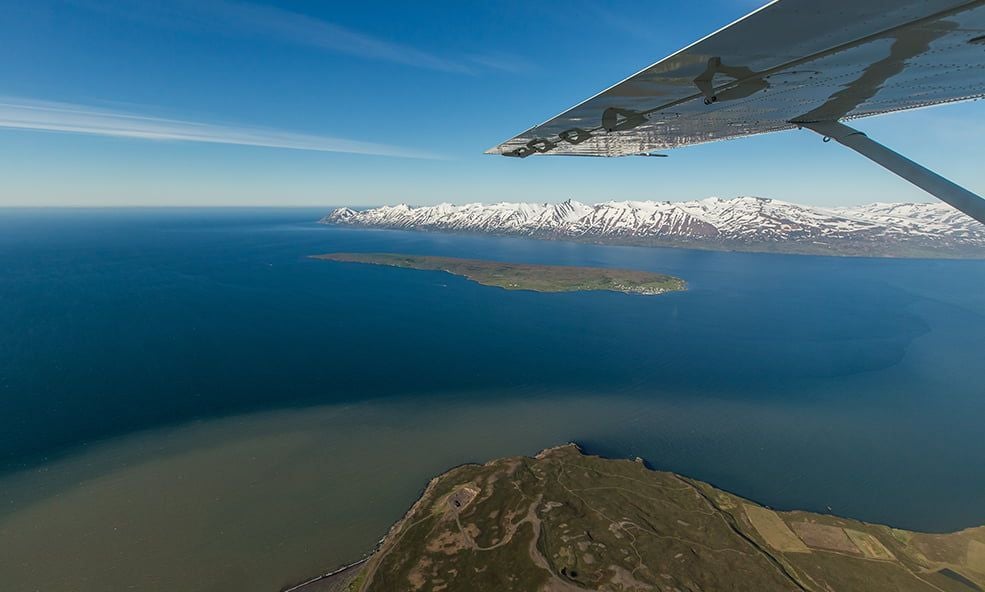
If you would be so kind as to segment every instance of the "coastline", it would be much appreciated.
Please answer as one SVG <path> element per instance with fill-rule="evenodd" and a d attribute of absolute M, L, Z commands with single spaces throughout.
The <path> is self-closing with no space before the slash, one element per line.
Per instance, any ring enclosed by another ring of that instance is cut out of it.
<path fill-rule="evenodd" d="M 542 529 L 530 543 L 530 557 L 540 570 L 548 570 L 550 586 L 562 586 L 565 590 L 572 583 L 585 584 L 575 580 L 576 571 L 552 573 L 557 567 L 545 550 L 538 541 L 545 533 L 547 513 L 560 504 L 553 500 L 541 506 L 542 494 L 537 496 L 521 521 L 500 541 L 495 537 L 491 547 L 480 547 L 471 539 L 483 530 L 472 524 L 464 529 L 458 515 L 469 510 L 477 496 L 481 499 L 480 486 L 466 479 L 478 470 L 530 461 L 550 462 L 565 458 L 597 464 L 614 463 L 613 467 L 630 462 L 641 467 L 645 475 L 667 479 L 686 485 L 685 490 L 694 492 L 699 500 L 727 524 L 737 539 L 751 546 L 770 568 L 782 574 L 782 579 L 802 590 L 822 589 L 831 573 L 809 573 L 802 560 L 812 553 L 832 554 L 838 561 L 824 570 L 837 572 L 847 567 L 859 573 L 853 577 L 871 578 L 879 576 L 881 567 L 873 567 L 886 562 L 898 566 L 921 584 L 906 589 L 924 590 L 923 585 L 939 590 L 933 579 L 953 580 L 980 591 L 980 584 L 985 585 L 985 564 L 979 559 L 985 559 L 985 526 L 973 527 L 950 533 L 936 534 L 906 531 L 883 525 L 843 518 L 830 513 L 820 514 L 796 510 L 778 512 L 755 502 L 717 488 L 710 484 L 670 472 L 651 469 L 644 459 L 637 457 L 633 460 L 587 455 L 577 443 L 570 442 L 543 449 L 535 455 L 494 459 L 481 464 L 467 463 L 453 467 L 429 480 L 421 495 L 401 518 L 395 522 L 373 550 L 361 560 L 283 591 L 288 592 L 323 592 L 306 586 L 356 567 L 357 571 L 336 588 L 325 588 L 324 592 L 356 592 L 373 589 L 374 575 L 385 566 L 389 583 L 393 585 L 394 560 L 388 557 L 396 549 L 406 557 L 409 549 L 400 547 L 409 530 L 427 520 L 433 525 L 421 527 L 429 531 L 424 540 L 428 541 L 438 524 L 446 523 L 450 513 L 465 542 L 476 551 L 489 551 L 503 545 L 512 545 L 511 540 L 519 536 L 519 528 L 526 520 L 533 520 L 535 529 Z M 434 561 L 441 562 L 441 557 L 455 557 L 459 546 L 434 554 L 437 549 L 429 541 L 425 550 L 419 534 L 409 550 L 411 559 L 418 557 L 418 565 L 430 566 Z M 503 572 L 506 567 L 520 569 L 525 566 L 509 564 L 496 566 L 479 562 L 477 569 Z M 867 561 L 839 567 L 838 557 L 856 557 Z M 952 546 L 968 545 L 968 556 L 959 560 Z M 830 540 L 832 528 L 846 536 L 844 544 Z M 725 568 L 727 564 L 706 561 L 704 570 Z M 422 584 L 428 577 L 411 570 L 411 580 Z M 450 545 L 447 533 L 438 535 L 434 540 Z M 449 489 L 448 479 L 457 482 L 466 478 L 465 484 L 454 485 Z M 668 520 L 677 515 L 668 510 L 664 518 Z M 516 483 L 512 484 L 523 497 L 522 488 Z M 495 504 L 491 518 L 501 509 Z M 691 526 L 677 517 L 678 524 Z M 491 478 L 485 487 L 490 487 L 495 480 Z M 451 590 L 461 589 L 460 585 L 452 585 Z M 837 580 L 844 576 L 836 573 L 833 577 Z M 763 589 L 777 589 L 774 584 Z M 632 537 L 634 550 L 637 537 Z M 506 470 L 508 476 L 515 468 Z M 434 518 L 443 512 L 445 517 Z M 456 568 L 448 573 L 459 573 Z"/>
<path fill-rule="evenodd" d="M 347 571 L 357 568 L 369 560 L 372 554 L 376 552 L 377 547 L 366 556 L 366 557 L 323 574 L 318 575 L 300 583 L 282 589 L 280 592 L 315 592 L 316 587 L 324 589 L 328 587 L 321 584 L 329 584 L 328 580 L 345 575 Z M 346 586 L 353 579 L 358 576 L 358 572 L 351 574 L 351 579 L 347 579 L 343 582 L 331 582 L 332 587 L 341 587 L 336 585 Z"/>
<path fill-rule="evenodd" d="M 602 246 L 614 246 L 688 250 L 713 252 L 848 258 L 852 259 L 952 261 L 985 261 L 985 251 L 976 248 L 969 253 L 962 252 L 956 253 L 924 248 L 901 247 L 897 244 L 885 246 L 878 241 L 861 243 L 840 251 L 831 243 L 804 243 L 788 242 L 762 243 L 722 242 L 691 240 L 671 240 L 656 238 L 598 237 L 534 232 L 524 233 L 414 227 L 389 226 L 350 222 L 341 223 L 322 219 L 316 222 L 325 226 L 363 230 L 410 232 L 467 237 L 517 238 L 553 242 L 564 242 Z"/>
<path fill-rule="evenodd" d="M 336 252 L 309 256 L 313 259 L 343 263 L 350 263 L 426 271 L 439 271 L 466 279 L 483 286 L 499 288 L 509 291 L 529 291 L 541 293 L 559 293 L 601 291 L 650 296 L 688 290 L 687 282 L 680 277 L 636 269 L 520 263 L 486 259 L 475 259 L 399 253 Z"/>

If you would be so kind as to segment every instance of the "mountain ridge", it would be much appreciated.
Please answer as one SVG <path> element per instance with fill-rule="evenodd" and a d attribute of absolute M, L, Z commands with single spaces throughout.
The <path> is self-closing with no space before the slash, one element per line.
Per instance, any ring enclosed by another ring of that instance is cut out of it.
<path fill-rule="evenodd" d="M 716 197 L 682 202 L 654 201 L 609 201 L 591 205 L 572 200 L 556 203 L 503 202 L 486 205 L 479 203 L 455 205 L 449 203 L 414 207 L 404 204 L 360 210 L 339 207 L 320 221 L 326 224 L 411 230 L 465 232 L 607 243 L 709 249 L 855 256 L 985 258 L 985 226 L 943 203 L 876 203 L 860 206 L 824 208 L 759 197 L 744 196 L 726 199 Z"/>

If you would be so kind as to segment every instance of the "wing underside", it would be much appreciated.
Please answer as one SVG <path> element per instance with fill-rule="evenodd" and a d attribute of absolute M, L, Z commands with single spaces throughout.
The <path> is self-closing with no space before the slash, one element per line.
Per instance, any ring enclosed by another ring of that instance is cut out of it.
<path fill-rule="evenodd" d="M 623 156 L 798 127 L 798 123 L 851 119 L 985 96 L 985 0 L 778 0 L 638 73 L 548 121 L 486 152 L 521 157 L 542 154 L 597 156 Z"/>

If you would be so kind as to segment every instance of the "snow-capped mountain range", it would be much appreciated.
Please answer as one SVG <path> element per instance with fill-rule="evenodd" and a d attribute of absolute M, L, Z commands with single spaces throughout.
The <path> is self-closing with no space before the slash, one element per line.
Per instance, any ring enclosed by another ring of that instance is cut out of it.
<path fill-rule="evenodd" d="M 715 198 L 684 202 L 622 201 L 589 205 L 573 201 L 540 204 L 512 203 L 420 206 L 396 205 L 364 210 L 338 208 L 322 219 L 322 223 L 396 229 L 487 233 L 601 242 L 736 250 L 878 256 L 985 257 L 985 226 L 943 203 L 877 204 L 832 208 L 813 207 L 759 197 Z"/>

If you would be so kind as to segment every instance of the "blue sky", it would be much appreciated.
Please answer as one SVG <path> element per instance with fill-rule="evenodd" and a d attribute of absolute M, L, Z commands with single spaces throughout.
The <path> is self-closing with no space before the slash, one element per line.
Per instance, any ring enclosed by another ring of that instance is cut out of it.
<path fill-rule="evenodd" d="M 0 205 L 316 205 L 461 202 L 641 199 L 680 200 L 712 196 L 756 195 L 823 205 L 892 201 L 931 201 L 930 197 L 855 155 L 806 132 L 791 132 L 674 150 L 667 159 L 501 158 L 482 151 L 551 116 L 761 5 L 753 0 L 670 0 L 642 2 L 534 1 L 401 3 L 288 1 L 267 3 L 232 0 L 34 0 L 27 2 L 2 1 L 0 68 Z M 985 192 L 985 172 L 980 165 L 983 104 L 974 102 L 860 121 L 856 127 L 977 192 Z"/>

